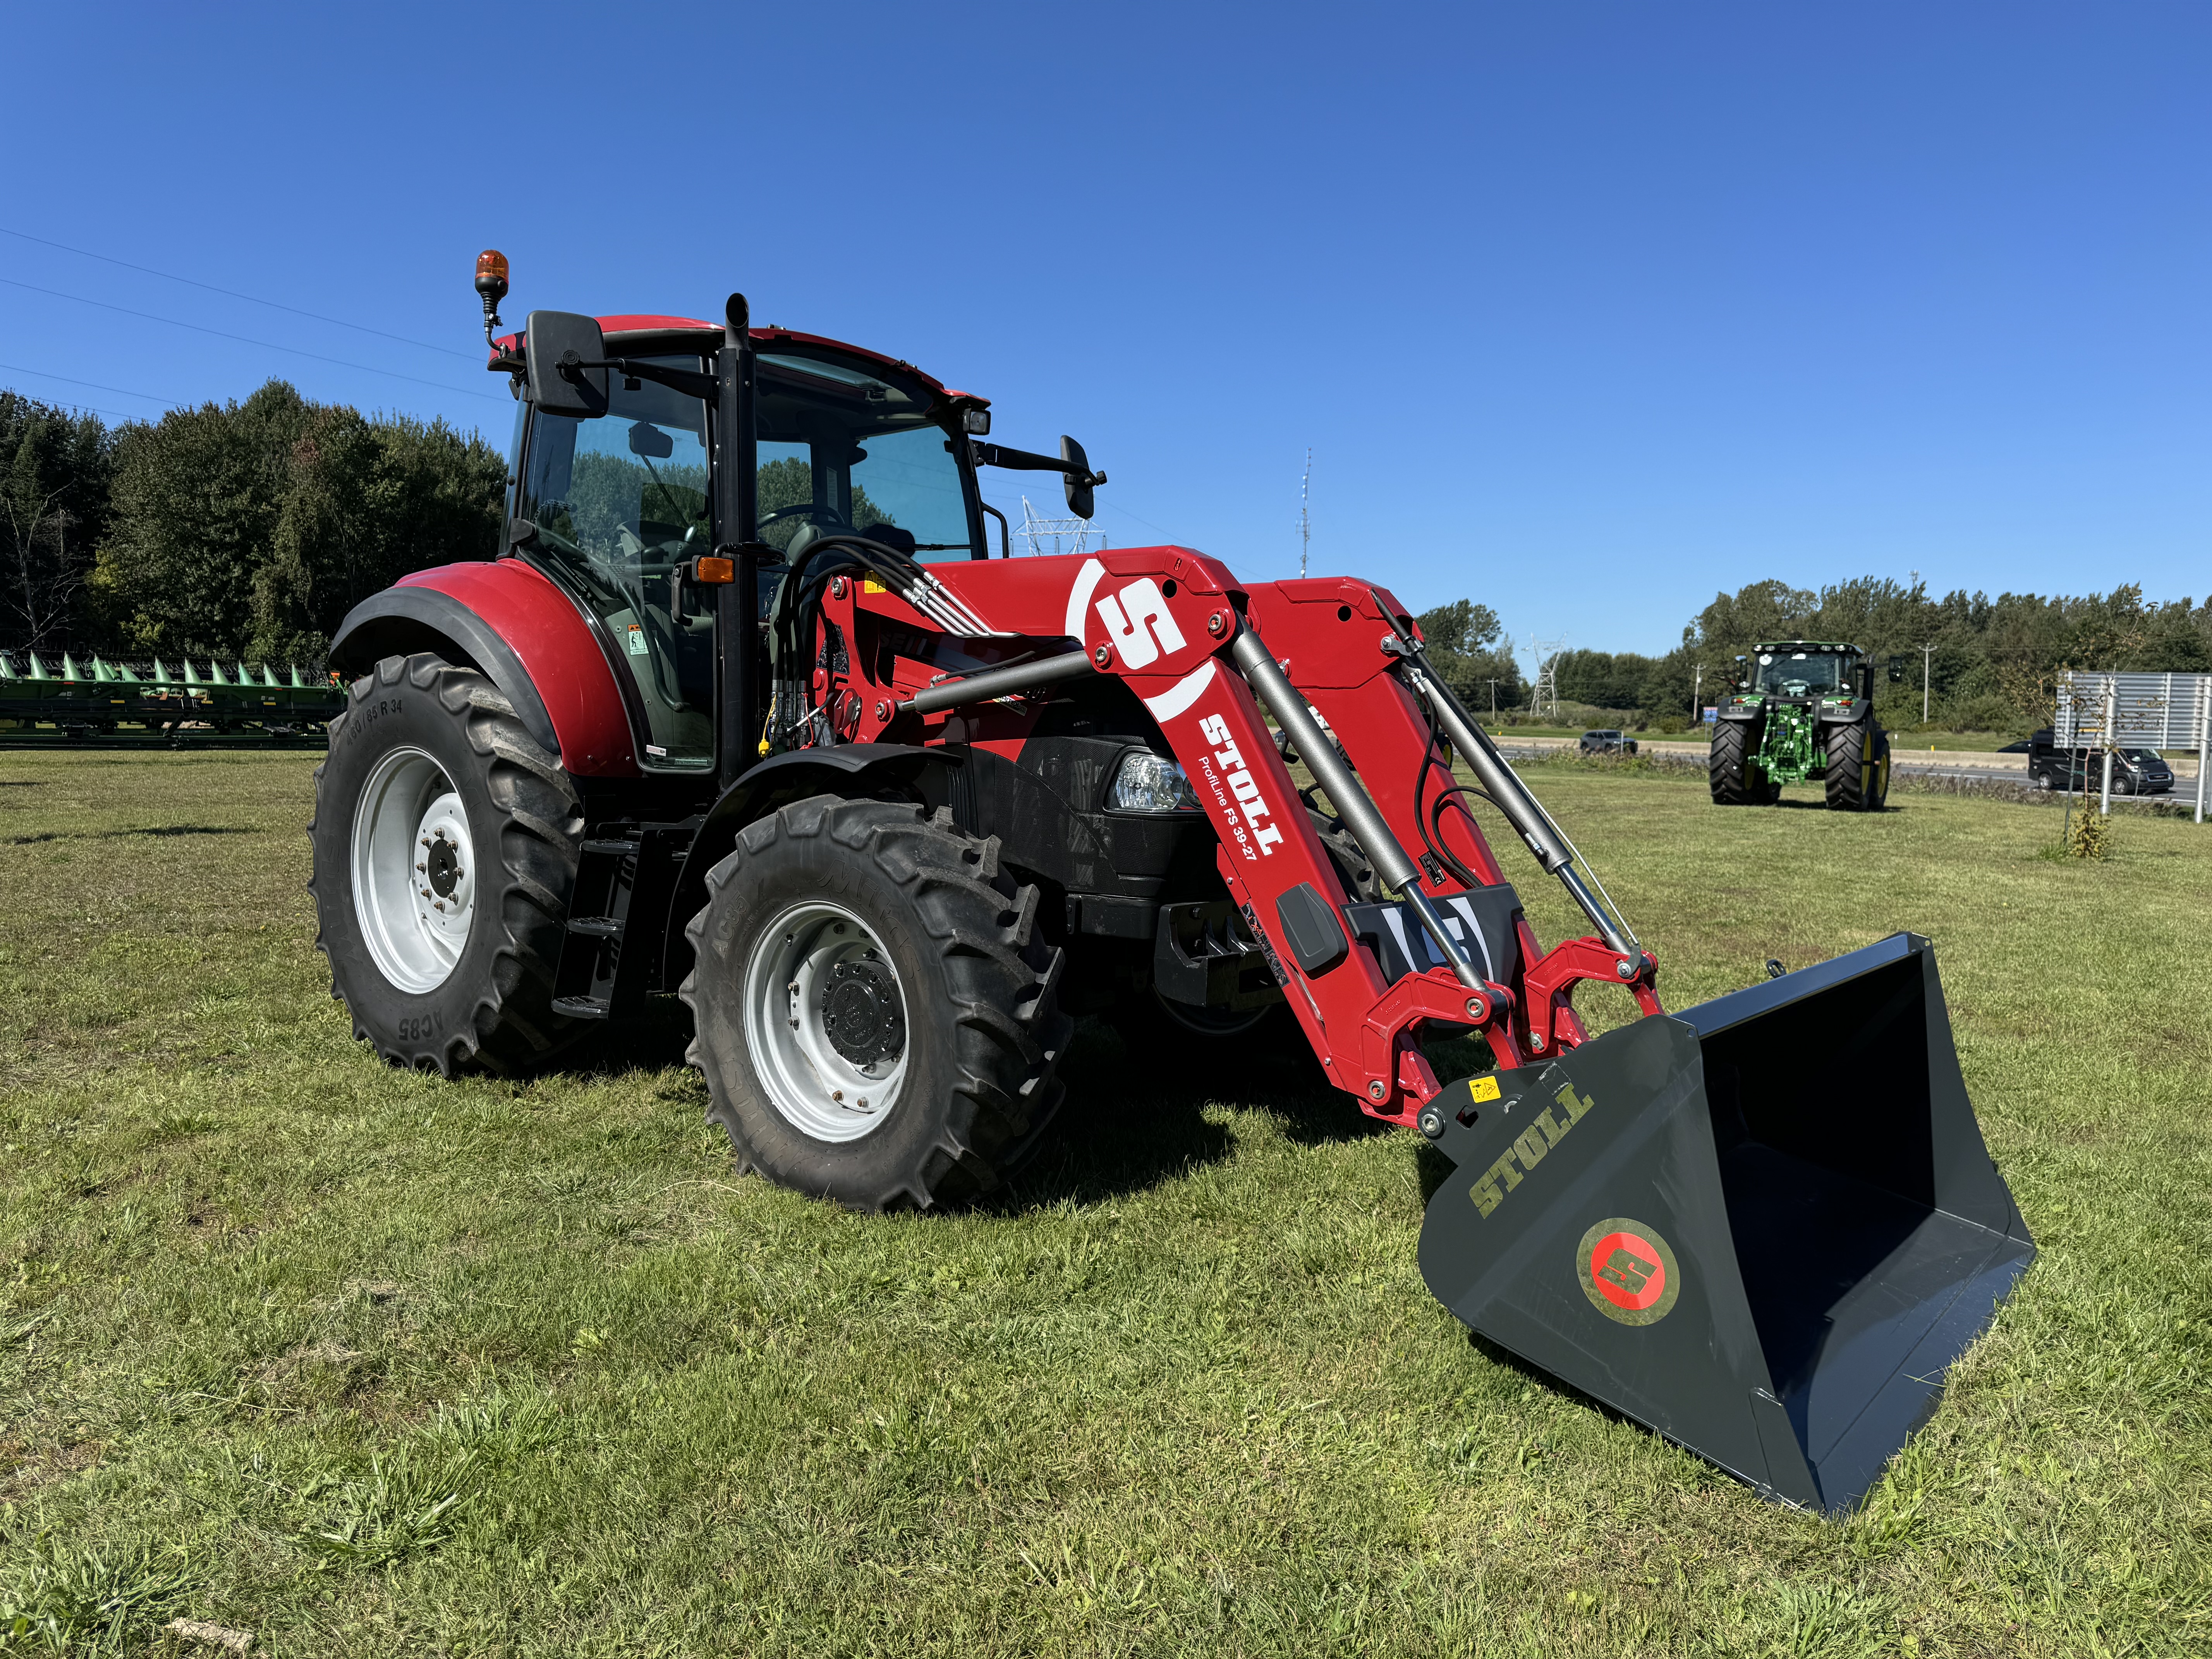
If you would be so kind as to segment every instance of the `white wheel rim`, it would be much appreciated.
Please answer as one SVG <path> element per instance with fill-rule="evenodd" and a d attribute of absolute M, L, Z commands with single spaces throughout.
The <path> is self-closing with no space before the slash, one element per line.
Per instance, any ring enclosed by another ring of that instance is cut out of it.
<path fill-rule="evenodd" d="M 895 1108 L 905 1082 L 912 1039 L 911 1013 L 895 967 L 879 939 L 854 913 L 833 903 L 816 900 L 787 908 L 757 935 L 748 957 L 744 980 L 744 1032 L 750 1056 L 771 1105 L 790 1125 L 813 1139 L 832 1142 L 853 1141 L 879 1127 Z"/>
<path fill-rule="evenodd" d="M 354 817 L 351 847 L 351 881 L 356 912 L 370 956 L 386 981 L 402 991 L 427 992 L 445 982 L 466 945 L 473 915 L 478 873 L 465 806 L 440 763 L 419 749 L 404 746 L 382 757 L 364 787 Z"/>

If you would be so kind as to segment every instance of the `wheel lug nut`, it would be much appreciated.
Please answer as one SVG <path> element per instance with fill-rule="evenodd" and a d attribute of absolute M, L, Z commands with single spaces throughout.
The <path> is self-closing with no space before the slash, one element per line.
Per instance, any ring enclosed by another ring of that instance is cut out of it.
<path fill-rule="evenodd" d="M 842 1090 L 832 1090 L 831 1096 L 833 1102 L 842 1103 L 843 1099 Z"/>

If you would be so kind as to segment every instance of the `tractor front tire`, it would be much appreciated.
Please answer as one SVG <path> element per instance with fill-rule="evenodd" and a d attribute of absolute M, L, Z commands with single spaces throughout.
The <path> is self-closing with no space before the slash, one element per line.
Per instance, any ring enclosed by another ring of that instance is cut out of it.
<path fill-rule="evenodd" d="M 1723 721 L 1717 725 L 1709 755 L 1709 787 L 1712 800 L 1720 805 L 1771 805 L 1779 798 L 1779 787 L 1770 781 L 1751 757 L 1751 727 L 1747 723 Z"/>
<path fill-rule="evenodd" d="M 1881 811 L 1886 802 L 1890 769 L 1887 733 L 1869 716 L 1850 723 L 1830 726 L 1826 739 L 1826 801 L 1831 810 Z"/>
<path fill-rule="evenodd" d="M 789 804 L 740 830 L 736 848 L 708 873 L 708 901 L 687 929 L 696 962 L 679 994 L 693 1011 L 696 1035 L 687 1056 L 708 1081 L 710 1118 L 727 1132 L 740 1169 L 856 1210 L 934 1209 L 987 1194 L 1039 1137 L 1062 1097 L 1054 1073 L 1073 1024 L 1057 1003 L 1063 957 L 1037 927 L 1038 889 L 1017 884 L 1000 864 L 998 838 L 979 839 L 911 804 L 820 795 Z"/>
<path fill-rule="evenodd" d="M 317 769 L 311 883 L 334 995 L 350 1010 L 356 1037 L 371 1042 L 389 1063 L 452 1075 L 474 1068 L 514 1073 L 549 1059 L 590 1028 L 551 1012 L 553 983 L 584 825 L 579 794 L 558 758 L 535 741 L 503 694 L 483 674 L 425 653 L 386 658 L 350 687 L 346 708 L 330 726 L 330 756 Z"/>

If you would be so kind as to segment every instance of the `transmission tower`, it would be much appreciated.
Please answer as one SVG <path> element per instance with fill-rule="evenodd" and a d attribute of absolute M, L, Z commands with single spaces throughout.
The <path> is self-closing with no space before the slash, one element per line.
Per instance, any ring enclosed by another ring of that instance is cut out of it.
<path fill-rule="evenodd" d="M 1566 641 L 1566 635 L 1547 641 L 1540 640 L 1532 635 L 1528 646 L 1536 659 L 1537 670 L 1530 707 L 1531 714 L 1538 714 L 1548 703 L 1553 719 L 1557 719 L 1559 700 L 1556 684 L 1556 670 L 1558 656 Z"/>
<path fill-rule="evenodd" d="M 1088 550 L 1092 534 L 1091 520 L 1073 517 L 1041 518 L 1025 495 L 1022 496 L 1023 519 L 1018 531 L 1031 555 L 1068 553 L 1079 556 Z M 1107 543 L 1104 535 L 1097 536 L 1097 545 L 1103 549 Z M 1063 548 L 1063 539 L 1072 540 L 1073 545 Z M 1052 545 L 1048 549 L 1043 544 L 1048 539 Z"/>
<path fill-rule="evenodd" d="M 1309 544 L 1310 533 L 1310 489 L 1312 453 L 1310 447 L 1307 452 L 1304 472 L 1302 478 L 1299 526 L 1301 539 L 1300 577 L 1304 580 L 1307 576 Z"/>

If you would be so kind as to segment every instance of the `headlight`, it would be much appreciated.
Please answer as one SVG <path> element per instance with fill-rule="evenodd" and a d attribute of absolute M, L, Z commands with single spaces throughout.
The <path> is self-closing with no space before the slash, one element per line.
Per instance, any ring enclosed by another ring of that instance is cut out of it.
<path fill-rule="evenodd" d="M 1117 811 L 1158 814 L 1199 811 L 1201 805 L 1182 766 L 1174 761 L 1144 750 L 1133 750 L 1123 756 L 1108 792 L 1108 806 Z"/>

